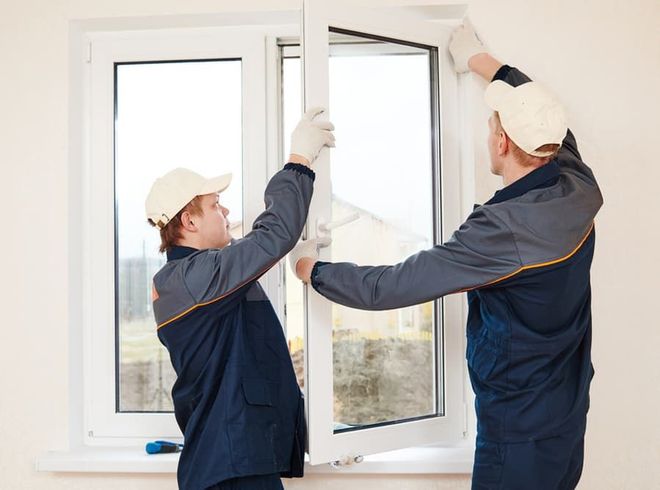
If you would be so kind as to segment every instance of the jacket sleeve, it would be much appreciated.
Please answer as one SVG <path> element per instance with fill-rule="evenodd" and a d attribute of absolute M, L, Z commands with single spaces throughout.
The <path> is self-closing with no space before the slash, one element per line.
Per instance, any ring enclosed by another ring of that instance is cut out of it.
<path fill-rule="evenodd" d="M 563 141 L 557 157 L 560 167 L 577 174 L 595 184 L 596 180 L 592 171 L 582 160 L 575 137 L 572 131 L 568 129 L 567 134 Z M 507 65 L 503 65 L 494 75 L 493 80 L 501 80 L 514 87 L 532 81 L 528 76 L 516 68 L 511 67 Z"/>
<path fill-rule="evenodd" d="M 399 308 L 430 301 L 451 293 L 477 288 L 491 284 L 514 274 L 522 268 L 512 232 L 504 222 L 484 207 L 476 209 L 446 243 L 418 253 L 398 264 L 389 266 L 358 266 L 348 263 L 331 263 L 317 262 L 312 272 L 312 284 L 316 291 L 332 301 L 349 307 L 371 310 L 381 310 Z"/>
<path fill-rule="evenodd" d="M 258 216 L 253 225 L 252 230 L 241 239 L 235 240 L 228 246 L 222 249 L 211 249 L 191 255 L 182 269 L 185 284 L 196 303 L 202 303 L 228 295 L 264 274 L 293 248 L 299 239 L 306 221 L 313 190 L 314 172 L 304 165 L 288 163 L 284 168 L 272 177 L 265 190 L 265 211 Z"/>

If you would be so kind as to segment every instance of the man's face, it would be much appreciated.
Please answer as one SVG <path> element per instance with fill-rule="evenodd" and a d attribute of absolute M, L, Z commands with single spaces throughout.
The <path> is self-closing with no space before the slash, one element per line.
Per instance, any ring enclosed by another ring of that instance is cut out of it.
<path fill-rule="evenodd" d="M 229 244 L 232 238 L 229 229 L 229 222 L 226 217 L 229 213 L 228 209 L 222 206 L 219 202 L 219 193 L 214 193 L 201 196 L 201 204 L 203 212 L 202 216 L 193 218 L 201 236 L 204 249 L 209 248 L 222 248 Z"/>
<path fill-rule="evenodd" d="M 501 131 L 498 124 L 495 120 L 495 116 L 492 114 L 488 121 L 489 128 L 488 143 L 488 149 L 490 157 L 490 172 L 496 175 L 502 175 L 503 162 L 499 150 L 499 145 L 501 137 Z"/>

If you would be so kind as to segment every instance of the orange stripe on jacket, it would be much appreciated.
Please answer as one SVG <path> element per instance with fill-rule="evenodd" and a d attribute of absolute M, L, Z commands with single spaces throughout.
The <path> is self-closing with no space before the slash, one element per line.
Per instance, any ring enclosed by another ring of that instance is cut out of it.
<path fill-rule="evenodd" d="M 514 276 L 526 270 L 544 267 L 556 264 L 567 260 L 577 253 L 588 238 L 594 228 L 595 224 L 593 222 L 588 231 L 573 251 L 567 255 L 558 259 L 531 265 L 523 266 L 511 273 L 499 278 L 484 284 L 475 286 L 454 292 L 459 293 L 473 290 L 479 288 L 489 286 L 501 282 Z M 448 294 L 454 294 L 453 292 Z"/>
<path fill-rule="evenodd" d="M 255 275 L 251 278 L 243 282 L 231 290 L 224 294 L 207 302 L 201 303 L 196 304 L 181 313 L 157 326 L 157 330 L 158 329 L 171 323 L 200 307 L 209 305 L 218 301 L 228 296 L 242 287 L 246 284 L 254 280 L 259 278 L 273 266 L 278 262 L 276 261 L 267 267 L 262 271 Z"/>

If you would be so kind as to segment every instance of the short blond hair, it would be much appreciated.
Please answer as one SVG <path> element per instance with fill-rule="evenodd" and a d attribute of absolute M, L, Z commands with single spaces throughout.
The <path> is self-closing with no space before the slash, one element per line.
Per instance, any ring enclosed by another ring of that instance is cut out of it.
<path fill-rule="evenodd" d="M 201 216 L 203 212 L 201 200 L 201 196 L 196 196 L 167 223 L 160 231 L 161 242 L 159 250 L 162 253 L 169 251 L 173 246 L 177 245 L 178 241 L 182 238 L 181 229 L 182 224 L 181 219 L 182 214 L 186 211 L 195 216 Z M 157 226 L 151 219 L 147 219 L 148 223 L 153 226 Z"/>
<path fill-rule="evenodd" d="M 540 166 L 552 160 L 557 154 L 561 146 L 557 144 L 545 144 L 535 149 L 535 151 L 544 152 L 553 152 L 550 155 L 543 157 L 534 156 L 527 153 L 515 144 L 515 142 L 511 139 L 502 126 L 498 112 L 494 111 L 494 119 L 497 130 L 505 133 L 511 144 L 511 150 L 514 157 L 522 166 Z"/>

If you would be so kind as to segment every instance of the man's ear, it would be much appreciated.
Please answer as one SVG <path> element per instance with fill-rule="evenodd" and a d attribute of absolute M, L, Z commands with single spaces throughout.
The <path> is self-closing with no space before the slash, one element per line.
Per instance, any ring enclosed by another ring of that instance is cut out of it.
<path fill-rule="evenodd" d="M 498 156 L 502 156 L 506 155 L 510 148 L 509 142 L 509 138 L 508 137 L 504 131 L 499 131 L 498 142 Z"/>
<path fill-rule="evenodd" d="M 181 224 L 184 229 L 191 232 L 197 231 L 197 228 L 194 222 L 194 218 L 190 212 L 186 211 L 181 214 Z"/>

